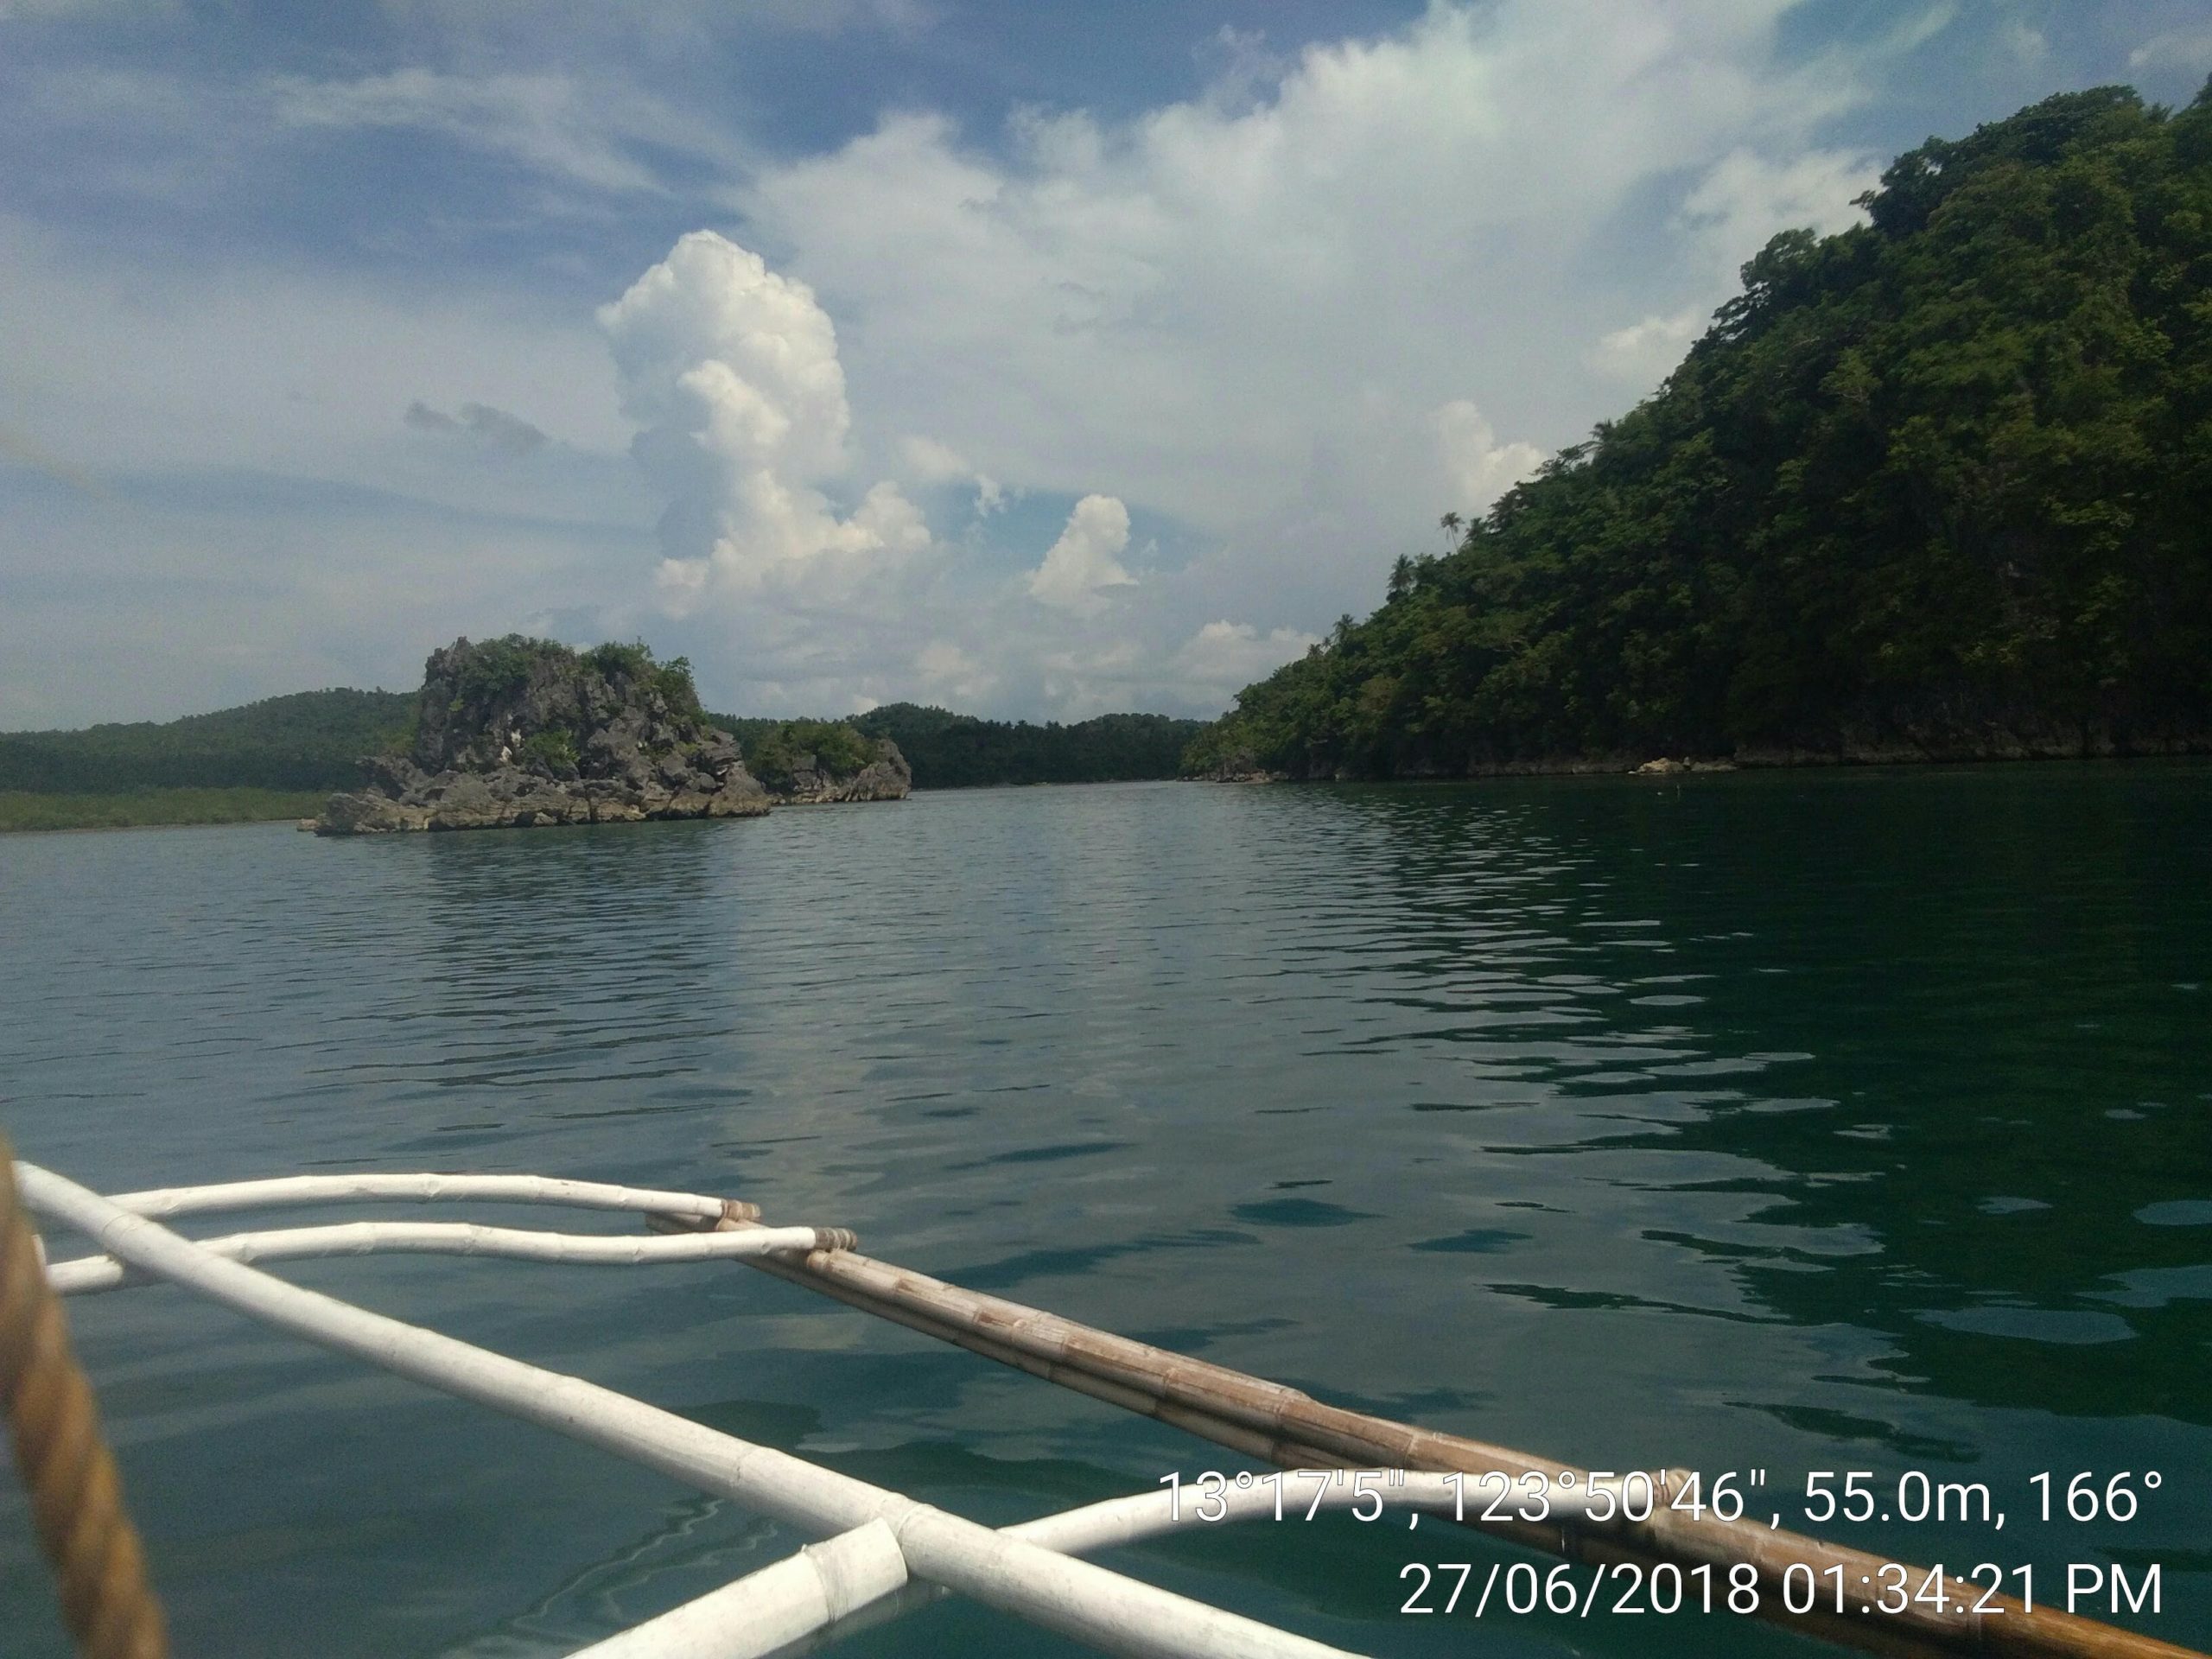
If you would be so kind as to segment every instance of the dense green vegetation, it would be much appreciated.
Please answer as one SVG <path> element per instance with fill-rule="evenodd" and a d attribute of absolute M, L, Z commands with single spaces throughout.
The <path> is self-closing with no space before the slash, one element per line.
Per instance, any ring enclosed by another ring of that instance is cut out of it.
<path fill-rule="evenodd" d="M 904 702 L 881 706 L 854 719 L 853 724 L 868 735 L 892 737 L 907 758 L 918 788 L 945 788 L 995 785 L 1116 781 L 1174 777 L 1184 748 L 1205 728 L 1198 721 L 1145 714 L 1110 714 L 1070 724 L 995 721 Z"/>
<path fill-rule="evenodd" d="M 617 706 L 642 699 L 649 706 L 658 702 L 655 717 L 696 724 L 706 721 L 688 658 L 680 656 L 661 663 L 644 642 L 606 643 L 580 652 L 556 641 L 515 633 L 481 642 L 461 641 L 428 659 L 425 683 L 392 747 L 409 749 L 416 760 L 433 768 L 461 760 L 452 743 L 456 732 L 484 750 L 480 761 L 506 745 L 502 734 L 518 723 L 529 731 L 516 757 L 521 765 L 555 778 L 574 778 L 590 732 Z"/>
<path fill-rule="evenodd" d="M 774 794 L 790 791 L 794 770 L 804 757 L 811 756 L 816 766 L 842 778 L 852 775 L 878 759 L 874 746 L 849 724 L 804 719 L 781 721 L 757 720 L 718 721 L 739 737 L 747 770 Z"/>
<path fill-rule="evenodd" d="M 180 721 L 96 726 L 84 730 L 0 734 L 0 830 L 231 822 L 311 816 L 330 791 L 359 787 L 360 757 L 404 748 L 414 732 L 413 694 L 332 690 L 290 695 Z M 814 753 L 842 776 L 875 759 L 870 738 L 890 736 L 908 757 L 918 788 L 1171 777 L 1201 722 L 1121 714 L 1069 725 L 991 721 L 910 704 L 890 704 L 850 721 L 790 721 L 699 715 L 739 737 L 750 770 L 772 790 L 786 787 L 796 757 Z M 607 645 L 577 654 L 561 645 L 512 636 L 480 650 L 460 696 L 485 703 L 520 687 L 547 657 L 577 658 L 613 682 L 650 681 L 673 711 L 698 709 L 690 665 L 683 658 L 659 664 L 642 645 Z M 558 771 L 576 762 L 574 734 L 550 728 L 529 736 L 523 755 Z"/>
<path fill-rule="evenodd" d="M 721 715 L 709 717 L 739 737 L 751 770 L 775 789 L 770 772 L 787 750 L 841 753 L 836 744 L 886 736 L 896 743 L 912 767 L 914 788 L 929 789 L 1046 783 L 1077 783 L 1173 778 L 1185 747 L 1205 729 L 1204 722 L 1153 715 L 1112 714 L 1068 725 L 992 721 L 902 702 L 883 705 L 843 722 L 790 721 Z M 797 741 L 786 734 L 804 733 Z"/>
<path fill-rule="evenodd" d="M 331 792 L 359 786 L 363 756 L 404 750 L 416 732 L 418 694 L 334 690 L 289 695 L 167 722 L 106 723 L 81 730 L 0 733 L 0 829 L 70 828 L 247 821 L 313 815 Z M 486 704 L 521 688 L 542 668 L 582 664 L 614 684 L 646 683 L 677 715 L 700 717 L 699 701 L 686 659 L 658 663 L 643 644 L 606 644 L 580 653 L 556 643 L 512 634 L 471 652 L 454 702 Z M 524 746 L 525 757 L 574 771 L 576 738 L 563 729 L 535 732 Z"/>
<path fill-rule="evenodd" d="M 1303 775 L 1453 772 L 1586 756 L 2062 753 L 2206 744 L 2212 715 L 2212 86 L 2177 115 L 2115 87 L 2056 97 L 1957 142 L 1934 140 L 1896 161 L 1865 201 L 1871 222 L 1830 238 L 1786 232 L 1744 268 L 1744 286 L 1657 394 L 1505 495 L 1448 556 L 1399 560 L 1382 608 L 1260 683 L 1189 751 L 1188 769 L 1270 767 Z"/>
<path fill-rule="evenodd" d="M 0 791 L 109 794 L 156 789 L 232 789 L 324 791 L 355 785 L 359 757 L 391 745 L 406 729 L 413 702 L 409 694 L 339 690 L 279 696 L 211 714 L 168 721 L 98 725 L 84 730 L 0 734 Z"/>
<path fill-rule="evenodd" d="M 535 675 L 549 670 L 557 672 L 581 669 L 617 685 L 641 685 L 658 694 L 674 715 L 703 718 L 689 659 L 681 656 L 661 664 L 644 642 L 606 643 L 579 652 L 554 640 L 511 634 L 476 644 L 467 652 L 454 684 L 454 709 L 486 705 L 521 691 Z"/>
<path fill-rule="evenodd" d="M 156 825 L 231 823 L 310 817 L 319 810 L 327 797 L 325 791 L 292 792 L 251 788 L 162 788 L 119 792 L 41 792 L 0 789 L 0 832 Z"/>

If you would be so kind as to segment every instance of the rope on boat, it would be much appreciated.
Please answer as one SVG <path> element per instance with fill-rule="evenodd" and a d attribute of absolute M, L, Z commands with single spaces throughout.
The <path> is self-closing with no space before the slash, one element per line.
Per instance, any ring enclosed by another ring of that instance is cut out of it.
<path fill-rule="evenodd" d="M 141 1542 L 124 1507 L 117 1467 L 101 1430 L 92 1391 L 72 1350 L 59 1300 L 48 1285 L 37 1237 L 20 1200 L 10 1149 L 0 1135 L 0 1402 L 8 1421 L 16 1465 L 29 1495 L 35 1529 L 56 1579 L 64 1620 L 84 1659 L 163 1659 L 168 1650 L 161 1607 L 147 1576 Z"/>

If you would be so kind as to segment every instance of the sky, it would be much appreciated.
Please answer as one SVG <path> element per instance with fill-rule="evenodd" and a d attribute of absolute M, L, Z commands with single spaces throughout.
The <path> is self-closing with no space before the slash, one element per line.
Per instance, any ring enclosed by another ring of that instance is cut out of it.
<path fill-rule="evenodd" d="M 167 717 L 325 685 L 413 687 L 428 652 L 461 634 L 635 639 L 691 659 L 709 706 L 739 714 L 836 715 L 905 698 L 998 717 L 1076 719 L 1120 709 L 1208 716 L 1349 613 L 1371 610 L 1398 555 L 1443 550 L 1442 514 L 1475 515 L 1547 456 L 1651 393 L 1774 232 L 1845 227 L 1890 156 L 2064 90 L 2119 82 L 2178 105 L 2212 75 L 2212 19 L 2199 0 L 674 0 L 636 8 L 590 0 L 0 0 L 0 730 Z"/>

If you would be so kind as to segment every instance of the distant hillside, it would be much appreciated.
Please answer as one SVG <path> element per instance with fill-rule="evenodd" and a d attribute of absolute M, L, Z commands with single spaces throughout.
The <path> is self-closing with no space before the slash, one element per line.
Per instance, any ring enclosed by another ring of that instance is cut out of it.
<path fill-rule="evenodd" d="M 1895 161 L 1866 200 L 1870 222 L 1827 238 L 1786 231 L 1744 268 L 1745 286 L 1656 395 L 1505 494 L 1446 557 L 1399 559 L 1380 608 L 1238 696 L 1238 707 L 1192 748 L 1192 771 L 1325 776 L 1448 775 L 1665 755 L 1783 761 L 2131 753 L 2212 747 L 2212 95 L 2174 114 L 2116 86 L 2056 97 L 1957 141 L 1934 140 Z"/>
<path fill-rule="evenodd" d="M 394 741 L 408 724 L 413 699 L 404 693 L 335 690 L 288 695 L 172 721 L 104 724 L 80 730 L 0 734 L 0 790 L 55 793 L 105 793 L 171 788 L 252 788 L 294 791 L 353 788 L 359 781 L 358 760 Z"/>
<path fill-rule="evenodd" d="M 1163 779 L 1176 777 L 1182 753 L 1205 728 L 1205 722 L 1154 715 L 1112 714 L 1068 725 L 990 721 L 906 702 L 884 705 L 842 722 L 787 721 L 717 715 L 712 718 L 737 735 L 750 757 L 761 745 L 815 747 L 825 728 L 841 726 L 895 742 L 912 766 L 915 789 L 931 789 L 1048 783 L 1063 784 Z"/>
<path fill-rule="evenodd" d="M 408 693 L 338 690 L 289 695 L 174 721 L 101 725 L 81 730 L 0 734 L 0 791 L 111 795 L 159 789 L 242 788 L 326 792 L 359 788 L 361 757 L 397 747 L 410 728 L 415 699 Z M 771 778 L 800 750 L 838 758 L 859 734 L 892 739 L 910 760 L 915 788 L 1169 779 L 1203 722 L 1147 715 L 1110 715 L 1070 725 L 986 721 L 937 709 L 898 702 L 847 721 L 798 721 L 715 715 L 708 718 L 736 734 L 756 775 Z"/>

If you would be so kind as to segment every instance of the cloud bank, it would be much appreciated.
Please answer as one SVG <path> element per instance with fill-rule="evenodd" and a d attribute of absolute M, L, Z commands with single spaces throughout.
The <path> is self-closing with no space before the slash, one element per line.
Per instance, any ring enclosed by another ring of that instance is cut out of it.
<path fill-rule="evenodd" d="M 1857 67 L 1833 55 L 1785 68 L 1776 44 L 1787 0 L 1630 3 L 1509 0 L 1491 7 L 1438 4 L 1405 29 L 1274 58 L 1248 36 L 1228 41 L 1220 74 L 1198 96 L 1115 122 L 1078 111 L 1016 110 L 1001 134 L 971 137 L 943 114 L 899 111 L 838 149 L 760 170 L 735 195 L 754 245 L 779 248 L 779 278 L 836 317 L 861 448 L 905 432 L 888 467 L 916 488 L 975 479 L 981 507 L 1007 486 L 1073 504 L 1058 538 L 1022 577 L 1030 621 L 1003 629 L 1004 594 L 963 587 L 946 545 L 928 550 L 973 618 L 932 617 L 931 632 L 990 668 L 1000 696 L 1090 696 L 1102 686 L 1214 707 L 1237 684 L 1300 652 L 1322 619 L 1371 607 L 1395 555 L 1432 544 L 1440 513 L 1473 514 L 1663 374 L 1734 283 L 1734 269 L 1781 227 L 1840 228 L 1874 175 L 1870 156 L 1817 143 L 1821 122 L 1863 96 Z M 708 591 L 753 555 L 677 553 L 672 592 Z M 1183 553 L 1133 575 L 1130 515 L 1179 531 Z"/>
<path fill-rule="evenodd" d="M 1223 622 L 1178 644 L 1173 607 L 1136 618 L 1122 614 L 1143 583 L 1131 569 L 1132 514 L 1119 497 L 1092 490 L 1074 501 L 1059 533 L 1033 568 L 1012 568 L 973 534 L 953 542 L 935 535 L 921 508 L 893 478 L 860 486 L 855 429 L 836 326 L 809 286 L 772 269 L 760 256 L 716 232 L 692 232 L 596 315 L 614 363 L 635 461 L 666 501 L 650 603 L 703 662 L 716 663 L 747 707 L 842 711 L 903 696 L 974 706 L 1007 697 L 1073 717 L 1161 699 L 1181 707 L 1212 706 L 1246 678 L 1306 648 L 1307 635 Z M 999 487 L 944 440 L 911 432 L 889 447 L 900 473 L 921 488 L 975 490 L 966 511 L 972 531 L 1005 506 Z M 417 404 L 412 424 L 502 431 L 486 415 L 456 418 Z"/>
<path fill-rule="evenodd" d="M 17 553 L 0 625 L 1 694 L 126 638 L 167 684 L 209 638 L 240 642 L 197 683 L 281 691 L 296 673 L 257 642 L 303 636 L 335 582 L 351 595 L 336 678 L 404 680 L 432 639 L 412 594 L 454 593 L 472 632 L 540 626 L 686 650 L 723 706 L 795 712 L 921 696 L 999 714 L 1072 717 L 1114 705 L 1210 712 L 1344 612 L 1369 609 L 1398 554 L 1434 548 L 1440 513 L 1475 514 L 1552 452 L 1655 387 L 1772 231 L 1845 225 L 1890 142 L 1856 113 L 1923 73 L 1905 52 L 1994 63 L 1994 27 L 1974 11 L 1930 5 L 1902 22 L 1815 29 L 1790 0 L 1440 0 L 1401 27 L 1304 46 L 1230 33 L 1206 47 L 1196 88 L 1051 81 L 1060 104 L 1011 106 L 1012 79 L 962 82 L 907 54 L 913 90 L 889 106 L 868 90 L 880 55 L 960 25 L 914 10 L 854 6 L 806 45 L 852 92 L 834 111 L 779 131 L 742 102 L 719 50 L 764 49 L 753 25 L 660 16 L 639 39 L 567 5 L 569 60 L 537 44 L 537 8 L 410 6 L 406 28 L 311 76 L 275 52 L 216 78 L 156 58 L 32 65 L 19 81 L 43 194 L 0 209 L 0 262 L 15 302 L 0 318 L 18 431 L 117 486 L 99 515 L 69 489 L 36 506 L 48 543 Z M 213 213 L 198 264 L 132 255 L 125 218 Z M 2010 87 L 1897 116 L 1904 143 L 2013 108 Z M 2113 36 L 2150 66 L 2198 61 L 2202 30 L 2162 23 Z M 77 240 L 35 219 L 73 192 L 112 220 Z M 2045 73 L 2095 74 L 2054 13 Z M 173 581 L 159 549 L 220 549 L 197 587 Z M 307 186 L 356 168 L 364 205 Z M 130 362 L 130 377 L 86 374 L 91 360 Z"/>
<path fill-rule="evenodd" d="M 1625 4 L 1509 0 L 1488 8 L 1440 4 L 1402 29 L 1276 58 L 1238 35 L 1202 95 L 1113 123 L 1079 111 L 1017 110 L 996 144 L 978 144 L 942 114 L 899 112 L 839 148 L 760 170 L 736 194 L 750 245 L 784 249 L 775 265 L 721 234 L 694 232 L 602 313 L 645 470 L 668 498 L 657 600 L 672 617 L 717 620 L 759 686 L 816 685 L 834 703 L 943 687 L 1073 715 L 1100 696 L 1205 707 L 1306 648 L 1320 619 L 1373 604 L 1391 558 L 1431 543 L 1441 512 L 1474 516 L 1628 395 L 1653 386 L 1732 284 L 1734 267 L 1783 226 L 1841 226 L 1872 174 L 1869 158 L 1813 142 L 1817 124 L 1860 95 L 1838 61 L 1780 67 L 1775 41 L 1786 0 Z M 1000 480 L 1068 506 L 1057 540 L 1023 563 Z M 1178 557 L 1132 555 L 1133 515 L 1179 539 Z"/>

